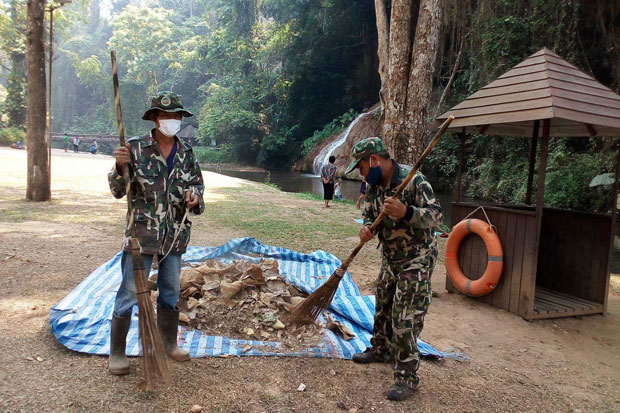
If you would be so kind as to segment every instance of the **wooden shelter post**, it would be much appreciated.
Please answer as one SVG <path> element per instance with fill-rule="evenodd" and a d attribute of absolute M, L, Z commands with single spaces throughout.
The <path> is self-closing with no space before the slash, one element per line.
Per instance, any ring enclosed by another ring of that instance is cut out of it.
<path fill-rule="evenodd" d="M 529 165 L 527 187 L 526 191 L 525 204 L 530 206 L 531 202 L 531 197 L 532 191 L 534 170 L 535 164 L 536 153 L 536 149 L 538 141 L 539 125 L 539 120 L 535 120 L 534 123 L 532 137 L 530 144 L 530 152 Z"/>
<path fill-rule="evenodd" d="M 465 152 L 465 144 L 467 136 L 466 135 L 465 128 L 462 128 L 462 132 L 459 135 L 460 141 L 460 145 L 459 162 L 457 174 L 457 180 L 456 197 L 455 195 L 456 202 L 461 202 L 461 198 L 462 190 L 461 186 L 462 184 L 462 171 L 464 162 Z"/>
<path fill-rule="evenodd" d="M 620 170 L 620 145 L 619 143 L 617 152 L 616 163 L 615 180 L 613 188 L 612 210 L 611 217 L 612 220 L 611 225 L 611 229 L 610 242 L 608 256 L 608 261 L 604 300 L 603 309 L 603 315 L 606 315 L 610 278 L 612 260 L 612 256 L 615 234 L 617 215 L 617 208 L 618 210 L 617 200 L 619 188 Z"/>
<path fill-rule="evenodd" d="M 535 299 L 535 295 L 536 277 L 538 265 L 538 253 L 540 249 L 541 229 L 542 225 L 544 201 L 545 183 L 548 154 L 548 150 L 550 129 L 550 119 L 544 119 L 543 126 L 542 137 L 540 147 L 539 167 L 537 187 L 536 218 L 537 225 L 536 236 L 536 244 L 534 262 L 534 271 L 523 279 L 522 288 L 526 288 L 527 294 L 522 294 L 522 301 L 520 305 L 520 310 L 527 320 L 531 322 Z"/>

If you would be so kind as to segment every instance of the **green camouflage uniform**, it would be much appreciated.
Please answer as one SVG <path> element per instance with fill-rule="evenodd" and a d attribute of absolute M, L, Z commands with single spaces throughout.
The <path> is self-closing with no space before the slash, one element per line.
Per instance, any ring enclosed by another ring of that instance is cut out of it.
<path fill-rule="evenodd" d="M 133 197 L 134 220 L 142 254 L 149 255 L 165 255 L 170 249 L 170 254 L 184 254 L 190 238 L 191 221 L 182 222 L 185 212 L 185 192 L 192 192 L 199 200 L 199 204 L 192 208 L 191 212 L 197 215 L 204 211 L 203 193 L 204 189 L 202 174 L 198 163 L 190 146 L 176 138 L 177 150 L 171 172 L 168 176 L 166 161 L 151 133 L 146 135 L 129 139 L 131 161 L 130 172 Z M 114 166 L 107 176 L 111 191 L 115 198 L 121 198 L 126 195 L 126 182 Z M 123 250 L 130 252 L 130 231 L 126 228 Z"/>
<path fill-rule="evenodd" d="M 429 183 L 423 174 L 417 171 L 414 177 L 398 197 L 408 208 L 408 214 L 402 219 L 392 219 L 387 215 L 377 229 L 377 235 L 382 247 L 382 264 L 377 283 L 374 328 L 373 337 L 371 343 L 377 355 L 387 361 L 392 360 L 396 381 L 415 389 L 418 384 L 419 351 L 417 345 L 417 339 L 422 330 L 426 313 L 431 300 L 431 276 L 438 252 L 432 228 L 438 228 L 442 220 L 442 209 Z M 382 211 L 385 199 L 392 196 L 411 170 L 411 166 L 401 165 L 392 160 L 394 167 L 394 172 L 388 186 L 384 189 L 379 185 L 369 185 L 366 192 L 364 216 L 364 225 L 370 226 Z M 358 160 L 368 156 L 368 150 L 364 151 L 368 146 L 377 144 L 380 148 L 374 148 L 369 152 L 376 153 L 383 150 L 383 143 L 377 138 L 368 138 L 357 144 L 352 151 Z M 355 168 L 357 161 L 350 165 Z"/>

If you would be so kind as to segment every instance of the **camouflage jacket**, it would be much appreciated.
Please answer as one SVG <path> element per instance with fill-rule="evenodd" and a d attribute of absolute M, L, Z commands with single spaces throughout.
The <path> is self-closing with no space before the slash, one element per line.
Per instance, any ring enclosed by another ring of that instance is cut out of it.
<path fill-rule="evenodd" d="M 185 192 L 192 192 L 199 197 L 199 202 L 190 212 L 198 215 L 204 211 L 203 193 L 204 189 L 202 174 L 191 147 L 176 138 L 177 148 L 171 172 L 168 176 L 166 162 L 157 143 L 150 133 L 143 136 L 129 139 L 131 160 L 130 165 L 130 176 L 133 196 L 132 201 L 136 230 L 143 254 L 166 254 L 170 249 L 170 254 L 181 254 L 185 252 L 190 237 L 191 223 L 188 219 L 182 222 L 185 212 Z M 114 166 L 107 176 L 111 191 L 115 198 L 121 198 L 126 195 L 126 182 Z M 130 231 L 127 227 L 123 244 L 124 251 L 130 251 Z"/>
<path fill-rule="evenodd" d="M 437 253 L 436 239 L 432 228 L 438 228 L 442 221 L 442 209 L 434 194 L 431 186 L 423 174 L 417 171 L 414 177 L 400 195 L 398 199 L 408 207 L 408 214 L 403 218 L 394 220 L 387 215 L 377 229 L 377 234 L 382 246 L 383 256 L 391 263 L 396 263 L 408 261 L 419 265 L 420 269 L 433 265 Z M 384 200 L 393 195 L 400 183 L 404 181 L 412 167 L 393 162 L 394 170 L 391 180 L 386 188 L 382 188 L 381 185 L 368 185 L 365 198 L 364 225 L 370 226 L 383 209 Z"/>

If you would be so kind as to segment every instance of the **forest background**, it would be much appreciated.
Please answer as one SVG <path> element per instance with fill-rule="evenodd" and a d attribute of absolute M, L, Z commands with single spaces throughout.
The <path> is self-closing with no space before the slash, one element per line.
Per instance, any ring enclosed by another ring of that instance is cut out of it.
<path fill-rule="evenodd" d="M 52 109 L 55 132 L 108 134 L 116 131 L 108 50 L 117 51 L 126 132 L 130 135 L 142 134 L 152 125 L 139 119 L 153 93 L 172 89 L 196 116 L 186 120 L 195 127 L 202 146 L 196 150 L 203 161 L 233 161 L 279 169 L 287 168 L 353 119 L 354 115 L 378 103 L 381 84 L 378 68 L 375 8 L 373 1 L 325 0 L 76 0 L 55 12 L 55 50 Z M 620 87 L 620 2 L 612 0 L 577 1 L 573 0 L 445 0 L 429 113 L 433 115 L 447 109 L 543 47 L 548 47 L 617 92 Z M 547 177 L 547 206 L 604 212 L 610 205 L 610 190 L 587 186 L 594 175 L 612 171 L 615 145 L 612 139 L 552 139 Z M 480 135 L 468 140 L 468 162 L 464 179 L 467 196 L 520 204 L 524 197 L 530 141 L 522 138 L 502 138 Z M 26 76 L 25 72 L 26 0 L 0 0 L 0 144 L 21 138 L 25 128 Z M 446 137 L 428 160 L 425 169 L 440 189 L 449 189 L 457 169 L 457 138 Z M 440 108 L 436 107 L 452 73 L 455 79 Z M 214 140 L 219 149 L 208 149 Z"/>

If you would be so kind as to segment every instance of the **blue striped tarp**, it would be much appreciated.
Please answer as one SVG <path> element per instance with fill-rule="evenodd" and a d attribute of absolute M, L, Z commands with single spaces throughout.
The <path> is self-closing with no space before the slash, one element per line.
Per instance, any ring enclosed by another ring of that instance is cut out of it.
<path fill-rule="evenodd" d="M 199 330 L 189 330 L 181 326 L 179 330 L 179 346 L 190 352 L 191 357 L 221 356 L 228 355 L 294 356 L 338 358 L 350 359 L 354 353 L 363 351 L 369 344 L 372 333 L 374 314 L 374 296 L 362 296 L 348 273 L 342 279 L 329 311 L 330 318 L 342 323 L 355 334 L 355 338 L 345 341 L 330 331 L 325 330 L 323 342 L 318 346 L 291 353 L 287 352 L 281 343 L 235 339 L 219 336 L 209 336 Z M 50 311 L 51 330 L 60 343 L 72 350 L 90 354 L 109 355 L 109 331 L 116 292 L 121 282 L 121 252 L 95 270 Z M 235 259 L 257 261 L 263 258 L 277 259 L 281 274 L 292 284 L 304 291 L 311 292 L 325 282 L 340 264 L 339 259 L 321 250 L 306 254 L 274 246 L 263 245 L 253 238 L 234 239 L 219 247 L 189 247 L 183 258 L 187 263 L 198 263 L 214 258 L 229 262 Z M 138 322 L 135 308 L 127 341 L 127 354 L 133 356 L 140 355 Z M 419 339 L 418 343 L 422 356 L 443 357 L 460 357 L 452 352 L 441 352 Z M 253 347 L 243 352 L 247 346 L 260 346 L 260 350 Z"/>

